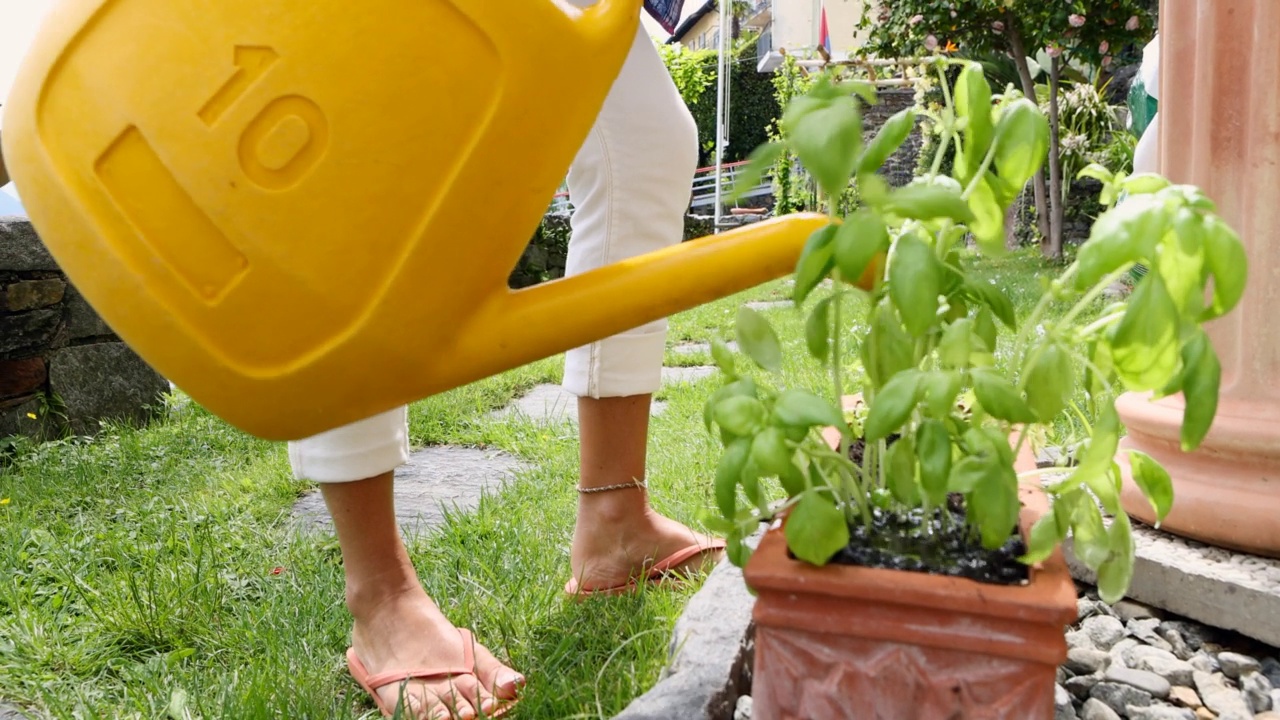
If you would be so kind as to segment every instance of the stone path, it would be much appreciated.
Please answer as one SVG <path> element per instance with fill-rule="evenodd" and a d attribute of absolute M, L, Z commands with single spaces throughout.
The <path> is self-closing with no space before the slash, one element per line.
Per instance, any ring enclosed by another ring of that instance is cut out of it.
<path fill-rule="evenodd" d="M 482 493 L 497 491 L 524 466 L 521 462 L 508 454 L 490 450 L 445 446 L 432 446 L 413 453 L 408 464 L 396 470 L 395 499 L 398 524 L 408 533 L 423 532 L 444 523 L 444 510 L 471 511 L 477 507 Z M 300 499 L 294 506 L 295 517 L 304 526 L 330 526 L 331 520 L 319 491 L 313 491 Z"/>
<path fill-rule="evenodd" d="M 24 714 L 15 707 L 4 702 L 0 702 L 0 720 L 28 720 L 28 716 Z"/>
<path fill-rule="evenodd" d="M 395 499 L 398 522 L 404 531 L 410 533 L 422 532 L 443 524 L 446 510 L 465 512 L 476 509 L 483 493 L 497 491 L 526 465 L 516 458 L 498 451 L 450 446 L 432 446 L 413 453 L 408 464 L 396 470 Z M 578 423 L 577 398 L 553 383 L 535 387 L 509 405 L 491 414 L 491 418 L 502 418 L 518 413 L 540 424 Z M 332 520 L 317 489 L 299 499 L 293 509 L 296 521 L 304 528 L 329 528 Z M 714 375 L 719 371 L 713 366 L 692 366 L 688 367 L 663 367 L 662 384 L 671 385 L 696 382 Z M 665 410 L 665 403 L 654 401 L 651 413 L 656 416 Z M 674 351 L 692 354 L 693 350 L 683 351 L 678 346 Z"/>

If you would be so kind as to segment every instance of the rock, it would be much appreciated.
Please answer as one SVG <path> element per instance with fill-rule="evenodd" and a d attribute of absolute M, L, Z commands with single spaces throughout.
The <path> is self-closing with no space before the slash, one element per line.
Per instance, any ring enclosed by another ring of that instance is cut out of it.
<path fill-rule="evenodd" d="M 1087 701 L 1083 705 L 1079 716 L 1081 720 L 1121 720 L 1121 716 L 1104 703 L 1097 699 L 1092 698 Z"/>
<path fill-rule="evenodd" d="M 1064 688 L 1078 700 L 1083 701 L 1090 697 L 1090 692 L 1095 685 L 1102 680 L 1102 673 L 1090 675 L 1080 675 L 1071 678 L 1062 684 Z"/>
<path fill-rule="evenodd" d="M 1260 713 L 1254 716 L 1253 720 L 1280 720 L 1280 712 L 1270 711 Z"/>
<path fill-rule="evenodd" d="M 1169 699 L 1179 705 L 1192 709 L 1204 707 L 1197 693 L 1191 687 L 1181 686 L 1173 686 L 1171 689 Z"/>
<path fill-rule="evenodd" d="M 1166 680 L 1172 685 L 1180 685 L 1188 688 L 1194 684 L 1193 674 L 1195 670 L 1188 662 L 1175 658 L 1156 655 L 1142 655 L 1132 666 L 1139 670 L 1143 670 L 1155 673 Z"/>
<path fill-rule="evenodd" d="M 738 698 L 736 704 L 733 716 L 733 720 L 751 720 L 752 716 L 752 705 L 753 701 L 751 696 L 747 695 L 743 695 Z"/>
<path fill-rule="evenodd" d="M 43 308 L 10 315 L 0 315 L 0 358 L 13 358 L 29 356 L 47 347 L 59 329 L 62 313 L 59 308 Z"/>
<path fill-rule="evenodd" d="M 1090 694 L 1091 698 L 1101 701 L 1118 714 L 1125 715 L 1129 706 L 1143 706 L 1150 705 L 1153 701 L 1152 695 L 1129 684 L 1117 682 L 1112 682 L 1104 680 L 1093 687 Z"/>
<path fill-rule="evenodd" d="M 1109 650 L 1125 636 L 1125 630 L 1123 624 L 1116 618 L 1105 615 L 1095 615 L 1084 620 L 1081 627 L 1096 648 L 1103 650 Z"/>
<path fill-rule="evenodd" d="M 1096 673 L 1105 670 L 1110 663 L 1111 656 L 1106 652 L 1092 648 L 1073 648 L 1068 650 L 1065 667 L 1076 675 Z"/>
<path fill-rule="evenodd" d="M 69 285 L 63 305 L 66 309 L 66 319 L 69 338 L 73 340 L 89 337 L 97 337 L 113 335 L 112 330 L 88 303 L 74 286 Z"/>
<path fill-rule="evenodd" d="M 1152 672 L 1116 666 L 1108 669 L 1105 674 L 1105 680 L 1129 685 L 1145 692 L 1156 698 L 1162 699 L 1168 697 L 1171 687 L 1170 682 Z"/>
<path fill-rule="evenodd" d="M 63 298 L 67 284 L 61 280 L 53 279 L 22 281 L 10 284 L 5 289 L 0 307 L 11 312 L 17 312 L 46 307 L 59 303 Z"/>
<path fill-rule="evenodd" d="M 1218 655 L 1218 660 L 1223 674 L 1232 679 L 1236 679 L 1250 672 L 1260 671 L 1261 667 L 1258 661 L 1248 656 L 1232 652 L 1223 652 Z"/>
<path fill-rule="evenodd" d="M 1280 689 L 1274 689 L 1269 693 L 1271 700 L 1273 711 L 1280 711 Z"/>
<path fill-rule="evenodd" d="M 1272 709 L 1271 692 L 1273 688 L 1267 677 L 1259 672 L 1255 671 L 1242 675 L 1239 680 L 1241 690 L 1250 709 L 1255 713 L 1265 712 Z"/>
<path fill-rule="evenodd" d="M 70 347 L 57 351 L 50 357 L 49 382 L 51 391 L 63 401 L 69 426 L 76 434 L 92 434 L 102 419 L 123 420 L 139 423 L 148 421 L 156 410 L 163 407 L 163 395 L 170 390 L 170 384 L 123 343 L 102 343 Z"/>
<path fill-rule="evenodd" d="M 1130 600 L 1121 600 L 1111 606 L 1111 609 L 1118 618 L 1127 623 L 1137 619 L 1159 618 L 1159 613 L 1154 608 L 1138 602 Z"/>
<path fill-rule="evenodd" d="M 1072 700 L 1071 694 L 1064 688 L 1060 685 L 1055 685 L 1055 720 L 1077 720 L 1077 715 Z"/>
<path fill-rule="evenodd" d="M 1075 675 L 1062 666 L 1060 666 L 1056 669 L 1055 682 L 1060 686 Z"/>
<path fill-rule="evenodd" d="M 1101 614 L 1107 614 L 1099 607 L 1102 604 L 1087 597 L 1080 597 L 1077 601 L 1077 617 L 1078 621 L 1082 621 L 1086 618 Z"/>
<path fill-rule="evenodd" d="M 1219 671 L 1221 668 L 1216 658 L 1209 654 L 1204 652 L 1197 652 L 1188 662 L 1192 665 L 1195 670 L 1200 672 L 1213 673 Z"/>
<path fill-rule="evenodd" d="M 1126 657 L 1133 648 L 1142 646 L 1139 641 L 1131 637 L 1125 637 L 1109 650 L 1113 664 L 1124 665 L 1129 666 Z"/>
<path fill-rule="evenodd" d="M 1144 645 L 1128 637 L 1126 641 L 1133 642 L 1120 655 L 1120 662 L 1127 667 L 1137 668 L 1140 661 L 1147 657 L 1156 657 L 1162 660 L 1177 661 L 1176 657 L 1169 651 Z"/>
<path fill-rule="evenodd" d="M 1149 706 L 1128 708 L 1127 720 L 1195 720 L 1195 714 L 1191 709 L 1175 707 L 1167 705 L 1153 705 Z"/>
<path fill-rule="evenodd" d="M 1177 633 L 1192 651 L 1200 651 L 1206 642 L 1210 642 L 1213 637 L 1212 631 L 1198 624 L 1182 621 L 1166 621 L 1161 624 L 1161 628 L 1166 631 L 1171 630 Z"/>
<path fill-rule="evenodd" d="M 1085 648 L 1094 649 L 1093 643 L 1088 634 L 1081 630 L 1071 630 L 1066 633 L 1065 637 L 1068 648 Z"/>
<path fill-rule="evenodd" d="M 1216 715 L 1207 708 L 1201 707 L 1195 710 L 1195 717 L 1199 720 L 1216 720 Z"/>
<path fill-rule="evenodd" d="M 1172 646 L 1155 632 L 1161 622 L 1155 618 L 1129 620 L 1126 626 L 1127 633 L 1132 636 L 1151 646 L 1172 652 Z"/>
<path fill-rule="evenodd" d="M 1280 660 L 1270 657 L 1261 660 L 1260 666 L 1262 673 L 1268 677 L 1274 687 L 1280 687 Z"/>
<path fill-rule="evenodd" d="M 1216 714 L 1224 717 L 1232 715 L 1242 718 L 1250 718 L 1252 715 L 1242 694 L 1238 691 L 1228 686 L 1226 679 L 1222 674 L 1196 671 L 1194 677 L 1196 689 L 1203 703 Z"/>
<path fill-rule="evenodd" d="M 55 271 L 60 269 L 36 233 L 31 223 L 23 218 L 0 218 L 0 268 L 10 271 L 26 272 L 31 271 Z"/>
<path fill-rule="evenodd" d="M 1157 634 L 1169 644 L 1174 654 L 1178 659 L 1185 660 L 1189 660 L 1195 653 L 1186 642 L 1180 632 L 1174 627 L 1170 626 L 1166 623 L 1162 623 L 1157 629 Z"/>
<path fill-rule="evenodd" d="M 47 365 L 42 357 L 29 357 L 16 360 L 0 360 L 0 398 L 9 398 L 25 396 L 36 392 L 42 389 L 48 377 Z"/>

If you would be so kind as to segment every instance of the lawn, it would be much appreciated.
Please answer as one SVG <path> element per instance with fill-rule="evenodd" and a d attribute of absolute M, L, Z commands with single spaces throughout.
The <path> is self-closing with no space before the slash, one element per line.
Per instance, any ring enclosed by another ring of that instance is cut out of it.
<path fill-rule="evenodd" d="M 74 439 L 38 446 L 20 443 L 0 471 L 0 699 L 55 718 L 373 718 L 378 713 L 344 669 L 348 627 L 337 544 L 329 534 L 299 531 L 290 521 L 291 504 L 311 487 L 290 478 L 283 445 L 247 437 L 196 406 L 174 397 L 166 417 L 143 430 L 109 426 L 95 440 Z M 540 426 L 519 418 L 494 419 L 487 415 L 538 383 L 559 381 L 561 361 L 555 357 L 413 404 L 410 423 L 414 443 L 496 447 L 526 460 L 529 469 L 470 514 L 454 516 L 439 530 L 411 539 L 410 550 L 427 589 L 455 623 L 473 628 L 481 641 L 529 676 L 530 684 L 516 719 L 609 718 L 654 684 L 665 660 L 671 628 L 691 590 L 666 589 L 637 596 L 575 604 L 562 600 L 575 501 L 577 438 L 571 426 Z M 696 526 L 708 499 L 718 444 L 702 428 L 702 405 L 718 379 L 663 389 L 667 411 L 655 419 L 650 437 L 650 489 L 657 509 Z M 669 344 L 732 338 L 733 315 L 744 301 L 786 298 L 784 280 L 672 317 Z M 1057 272 L 1026 252 L 1005 259 L 977 261 L 983 273 L 1007 291 L 1021 312 L 1028 312 L 1040 295 L 1040 281 Z M 802 315 L 790 307 L 767 310 L 787 350 L 786 383 L 824 390 L 826 377 L 804 351 Z M 668 354 L 668 365 L 710 363 L 709 356 Z"/>

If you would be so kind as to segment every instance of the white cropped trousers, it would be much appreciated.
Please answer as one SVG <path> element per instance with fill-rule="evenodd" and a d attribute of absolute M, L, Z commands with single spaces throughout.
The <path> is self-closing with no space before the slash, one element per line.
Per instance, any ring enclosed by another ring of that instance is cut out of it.
<path fill-rule="evenodd" d="M 647 33 L 641 28 L 595 123 L 569 170 L 568 183 L 573 212 L 566 274 L 576 274 L 680 242 L 699 150 L 696 126 Z M 407 410 L 404 406 L 289 444 L 289 459 L 295 477 L 321 483 L 354 481 L 386 473 L 407 461 L 409 453 Z M 667 326 L 665 318 L 566 353 L 563 385 L 568 392 L 581 397 L 619 397 L 652 393 L 659 387 Z M 565 68 L 561 82 L 573 83 L 573 68 Z"/>

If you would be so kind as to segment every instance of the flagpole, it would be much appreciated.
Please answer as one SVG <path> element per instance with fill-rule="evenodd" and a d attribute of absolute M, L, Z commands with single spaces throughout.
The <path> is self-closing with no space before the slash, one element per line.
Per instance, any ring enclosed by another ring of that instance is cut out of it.
<path fill-rule="evenodd" d="M 727 79 L 729 63 L 725 47 L 728 27 L 730 0 L 719 0 L 719 15 L 720 31 L 717 51 L 718 55 L 716 130 L 716 150 L 714 228 L 716 233 L 720 232 L 722 215 L 722 178 L 725 143 L 725 123 Z"/>

